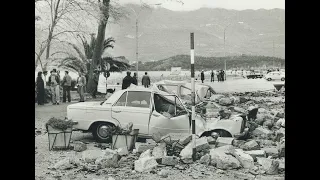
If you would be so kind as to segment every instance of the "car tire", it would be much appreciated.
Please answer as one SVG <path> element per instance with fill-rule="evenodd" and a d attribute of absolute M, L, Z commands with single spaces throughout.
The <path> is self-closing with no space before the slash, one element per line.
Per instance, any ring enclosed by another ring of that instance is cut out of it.
<path fill-rule="evenodd" d="M 268 77 L 267 81 L 271 81 L 273 79 L 269 78 Z"/>
<path fill-rule="evenodd" d="M 285 78 L 281 78 L 281 81 L 285 81 Z"/>
<path fill-rule="evenodd" d="M 111 124 L 106 122 L 98 122 L 100 123 L 96 123 L 93 127 L 92 133 L 93 137 L 97 140 L 95 141 L 106 143 L 110 143 L 112 141 L 112 137 L 110 136 L 105 135 L 105 132 L 104 134 L 102 128 L 107 127 L 107 128 L 110 127 L 115 126 Z"/>

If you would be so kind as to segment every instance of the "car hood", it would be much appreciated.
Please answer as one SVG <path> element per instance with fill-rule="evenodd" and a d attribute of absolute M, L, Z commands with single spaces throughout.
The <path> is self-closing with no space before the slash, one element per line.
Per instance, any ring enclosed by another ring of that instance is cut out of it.
<path fill-rule="evenodd" d="M 100 104 L 101 102 L 96 101 L 94 102 L 82 102 L 74 104 L 68 106 L 68 108 L 83 108 L 88 107 L 101 106 Z"/>

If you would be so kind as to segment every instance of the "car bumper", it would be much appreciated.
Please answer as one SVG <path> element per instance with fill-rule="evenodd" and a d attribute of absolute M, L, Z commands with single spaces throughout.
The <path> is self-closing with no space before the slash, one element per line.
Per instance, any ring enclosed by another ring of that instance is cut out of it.
<path fill-rule="evenodd" d="M 246 136 L 248 134 L 249 128 L 245 128 L 243 132 L 242 133 L 234 134 L 234 138 L 236 139 Z"/>

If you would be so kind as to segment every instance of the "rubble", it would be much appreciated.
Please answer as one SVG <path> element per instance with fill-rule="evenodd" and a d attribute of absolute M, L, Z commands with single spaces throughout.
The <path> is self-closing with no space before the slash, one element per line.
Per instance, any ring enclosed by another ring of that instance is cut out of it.
<path fill-rule="evenodd" d="M 116 150 L 119 155 L 121 156 L 125 156 L 129 154 L 129 152 L 127 146 L 124 147 L 120 148 L 119 148 Z"/>
<path fill-rule="evenodd" d="M 78 141 L 79 142 L 75 142 L 73 143 L 74 151 L 81 152 L 86 150 L 87 149 L 87 145 L 85 143 Z"/>
<path fill-rule="evenodd" d="M 178 164 L 179 162 L 179 158 L 175 156 L 166 156 L 162 157 L 162 159 L 161 164 L 170 166 L 174 166 Z"/>
<path fill-rule="evenodd" d="M 219 99 L 219 104 L 225 106 L 232 105 L 234 103 L 234 99 L 225 97 Z"/>
<path fill-rule="evenodd" d="M 187 145 L 192 139 L 192 135 L 187 133 L 170 133 L 160 138 L 162 140 L 165 142 L 169 142 L 170 143 L 169 141 L 177 141 L 182 145 Z"/>
<path fill-rule="evenodd" d="M 134 162 L 134 170 L 138 172 L 142 172 L 149 171 L 156 167 L 157 167 L 158 163 L 157 164 L 156 158 L 152 157 L 142 157 L 144 158 L 140 158 Z"/>
<path fill-rule="evenodd" d="M 207 154 L 205 155 L 200 158 L 200 163 L 202 164 L 209 165 L 211 160 L 211 158 L 210 154 Z"/>
<path fill-rule="evenodd" d="M 242 167 L 247 168 L 245 169 L 250 169 L 254 167 L 254 160 L 250 155 L 245 153 L 242 149 L 235 149 L 232 154 L 236 157 L 237 160 L 241 163 Z"/>
<path fill-rule="evenodd" d="M 266 174 L 273 175 L 278 174 L 279 162 L 272 159 L 264 158 L 257 158 L 257 163 L 261 166 L 264 171 L 266 171 Z"/>
<path fill-rule="evenodd" d="M 140 153 L 145 151 L 149 149 L 153 150 L 152 149 L 156 146 L 156 144 L 152 144 L 146 143 L 136 142 L 135 145 L 136 152 Z"/>
<path fill-rule="evenodd" d="M 211 160 L 210 164 L 217 167 L 218 168 L 223 170 L 232 169 L 237 169 L 241 167 L 240 163 L 236 158 L 231 155 L 226 154 L 226 151 L 224 151 L 221 149 L 219 150 L 215 149 L 211 149 L 210 152 Z"/>
<path fill-rule="evenodd" d="M 267 156 L 278 157 L 279 156 L 279 152 L 277 148 L 273 147 L 265 147 L 267 148 L 263 148 L 261 149 L 265 151 Z"/>
<path fill-rule="evenodd" d="M 83 151 L 82 154 L 82 158 L 86 163 L 90 163 L 95 162 L 97 158 L 99 158 L 101 154 L 101 150 L 85 150 L 87 151 Z"/>
<path fill-rule="evenodd" d="M 280 118 L 276 123 L 275 125 L 280 128 L 281 127 L 285 127 L 285 119 L 284 118 Z"/>
<path fill-rule="evenodd" d="M 255 159 L 258 157 L 266 157 L 266 152 L 263 150 L 252 150 L 250 151 L 243 151 L 247 154 L 248 154 Z"/>
<path fill-rule="evenodd" d="M 161 144 L 153 148 L 152 155 L 153 156 L 157 159 L 161 158 L 167 155 L 166 149 L 166 145 L 165 143 L 161 143 Z"/>
<path fill-rule="evenodd" d="M 210 97 L 210 101 L 219 102 L 220 99 L 226 97 L 224 95 L 218 94 L 214 94 Z"/>
<path fill-rule="evenodd" d="M 151 157 L 152 155 L 151 154 L 151 150 L 149 149 L 141 153 L 139 159 L 141 159 L 147 157 Z"/>
<path fill-rule="evenodd" d="M 259 150 L 260 148 L 259 144 L 254 140 L 250 140 L 252 141 L 247 142 L 241 146 L 242 149 L 247 151 L 250 150 Z"/>
<path fill-rule="evenodd" d="M 233 145 L 234 138 L 226 137 L 218 137 L 216 141 L 216 146 L 219 147 L 227 145 Z"/>
<path fill-rule="evenodd" d="M 162 170 L 158 172 L 158 175 L 162 178 L 167 178 L 169 173 L 167 170 L 163 169 Z"/>
<path fill-rule="evenodd" d="M 120 166 L 118 164 L 118 155 L 117 151 L 111 149 L 107 149 L 103 151 L 100 157 L 96 159 L 95 163 L 96 165 L 100 165 L 102 169 L 103 168 L 112 167 L 116 167 Z"/>
<path fill-rule="evenodd" d="M 264 135 L 268 136 L 273 133 L 270 131 L 270 130 L 263 127 L 259 127 L 255 129 L 252 133 L 252 135 L 259 136 L 260 135 Z"/>

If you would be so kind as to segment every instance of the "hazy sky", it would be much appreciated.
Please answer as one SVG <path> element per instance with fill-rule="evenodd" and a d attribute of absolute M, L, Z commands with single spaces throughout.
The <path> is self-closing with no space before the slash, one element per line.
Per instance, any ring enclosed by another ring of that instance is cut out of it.
<path fill-rule="evenodd" d="M 175 0 L 143 0 L 143 2 L 150 4 L 162 3 L 162 7 L 172 10 L 176 11 L 193 10 L 198 9 L 202 7 L 217 8 L 234 9 L 238 10 L 251 9 L 258 9 L 262 8 L 267 9 L 271 9 L 276 8 L 285 9 L 285 0 L 181 0 L 185 3 L 183 5 L 180 3 L 175 2 Z M 141 1 L 139 0 L 117 0 L 121 3 L 138 3 Z"/>

